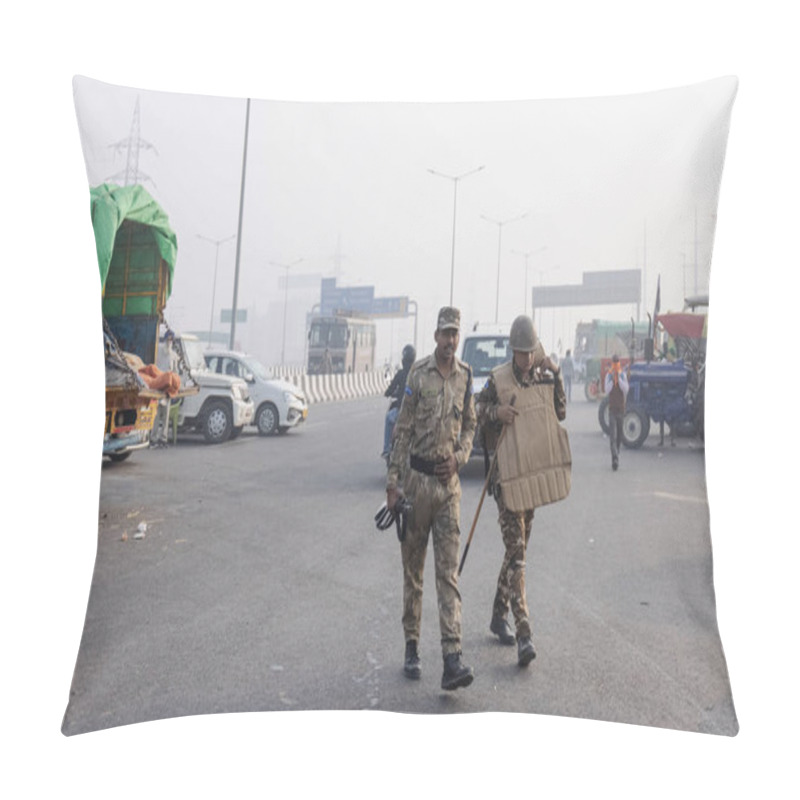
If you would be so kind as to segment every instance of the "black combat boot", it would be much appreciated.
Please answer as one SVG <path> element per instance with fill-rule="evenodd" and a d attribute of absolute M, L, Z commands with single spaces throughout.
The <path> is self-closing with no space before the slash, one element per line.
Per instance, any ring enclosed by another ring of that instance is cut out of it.
<path fill-rule="evenodd" d="M 421 667 L 420 660 L 417 649 L 417 644 L 416 640 L 408 640 L 406 643 L 404 666 L 404 673 L 408 678 L 416 680 L 421 677 Z"/>
<path fill-rule="evenodd" d="M 518 644 L 518 664 L 523 667 L 528 665 L 536 656 L 535 650 L 530 636 L 520 637 Z"/>
<path fill-rule="evenodd" d="M 441 684 L 442 689 L 450 691 L 461 687 L 465 687 L 471 684 L 474 677 L 474 673 L 472 669 L 461 662 L 461 652 L 455 652 L 444 656 L 444 669 Z"/>
<path fill-rule="evenodd" d="M 515 636 L 508 622 L 505 618 L 495 614 L 492 618 L 490 625 L 491 632 L 498 636 L 501 643 L 505 645 L 513 645 L 516 641 Z"/>

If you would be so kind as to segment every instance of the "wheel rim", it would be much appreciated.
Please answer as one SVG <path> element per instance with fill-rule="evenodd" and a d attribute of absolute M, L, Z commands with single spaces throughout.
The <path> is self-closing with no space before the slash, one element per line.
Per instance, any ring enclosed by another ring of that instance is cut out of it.
<path fill-rule="evenodd" d="M 275 428 L 277 424 L 276 414 L 272 407 L 267 406 L 259 413 L 259 430 L 263 433 L 271 433 Z"/>
<path fill-rule="evenodd" d="M 223 435 L 227 425 L 227 414 L 221 409 L 216 409 L 208 416 L 207 425 L 208 432 L 215 438 L 218 438 Z"/>
<path fill-rule="evenodd" d="M 638 414 L 633 413 L 628 415 L 624 422 L 624 431 L 628 441 L 636 441 L 641 435 L 643 428 L 642 421 Z"/>

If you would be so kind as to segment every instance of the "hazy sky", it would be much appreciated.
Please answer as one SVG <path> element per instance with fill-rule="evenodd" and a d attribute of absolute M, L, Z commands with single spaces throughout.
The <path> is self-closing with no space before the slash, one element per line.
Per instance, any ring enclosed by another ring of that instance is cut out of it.
<path fill-rule="evenodd" d="M 430 169 L 453 176 L 484 168 L 458 182 L 454 299 L 466 324 L 495 321 L 499 226 L 482 217 L 503 221 L 526 215 L 501 227 L 499 320 L 506 323 L 525 310 L 525 252 L 529 253 L 528 292 L 539 284 L 577 284 L 588 271 L 644 268 L 642 318 L 654 307 L 657 277 L 661 276 L 661 310 L 680 310 L 687 293 L 707 292 L 719 178 L 735 81 L 723 78 L 687 88 L 617 98 L 437 104 L 251 102 L 238 305 L 248 310 L 248 322 L 237 326 L 237 343 L 270 364 L 279 361 L 284 307 L 280 264 L 294 263 L 288 295 L 286 361 L 302 363 L 306 314 L 319 299 L 318 284 L 300 280 L 303 274 L 337 276 L 339 286 L 374 285 L 376 296 L 407 295 L 419 305 L 418 349 L 430 350 L 437 308 L 449 302 L 454 181 L 432 175 Z M 138 97 L 141 140 L 155 149 L 140 149 L 138 170 L 152 180 L 140 180 L 165 209 L 178 236 L 178 258 L 173 293 L 166 310 L 167 321 L 178 330 L 209 330 L 216 247 L 198 236 L 221 240 L 237 233 L 246 100 L 132 90 L 78 77 L 75 82 L 75 101 L 90 185 L 100 184 L 125 169 L 127 149 L 111 145 L 128 139 Z M 629 320 L 638 310 L 632 305 L 543 310 L 536 319 L 547 350 L 571 348 L 577 321 L 596 318 Z M 228 331 L 219 321 L 219 309 L 232 307 L 236 242 L 220 245 L 215 301 L 215 331 Z M 398 361 L 400 348 L 413 337 L 413 319 L 378 323 L 378 360 Z"/>

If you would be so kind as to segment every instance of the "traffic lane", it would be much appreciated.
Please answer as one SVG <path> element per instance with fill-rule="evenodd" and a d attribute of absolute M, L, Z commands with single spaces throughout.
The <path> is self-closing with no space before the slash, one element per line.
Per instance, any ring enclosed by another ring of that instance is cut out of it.
<path fill-rule="evenodd" d="M 384 464 L 369 447 L 361 460 L 353 454 L 366 439 L 355 433 L 368 422 L 379 432 L 375 411 L 384 405 L 372 403 L 367 411 L 340 402 L 315 417 L 327 431 L 314 436 L 312 427 L 280 437 L 241 437 L 222 446 L 206 446 L 199 437 L 185 437 L 172 449 L 136 453 L 134 458 L 103 471 L 99 549 L 75 689 L 83 699 L 85 714 L 78 703 L 67 728 L 74 732 L 99 717 L 105 726 L 164 716 L 225 710 L 294 708 L 294 695 L 304 698 L 308 708 L 362 707 L 369 704 L 354 681 L 335 679 L 337 691 L 320 695 L 301 687 L 330 675 L 332 663 L 357 664 L 342 644 L 352 633 L 347 620 L 363 606 L 363 575 L 349 576 L 357 553 L 373 530 L 372 513 L 383 497 Z M 345 522 L 340 513 L 368 483 L 360 512 Z M 136 542 L 131 536 L 138 522 L 147 520 L 146 538 Z M 295 691 L 278 688 L 288 674 Z"/>
<path fill-rule="evenodd" d="M 528 595 L 540 657 L 535 661 L 541 677 L 547 652 L 559 656 L 554 681 L 543 695 L 525 694 L 516 700 L 517 709 L 584 715 L 587 708 L 593 716 L 723 733 L 736 732 L 735 719 L 728 691 L 727 671 L 716 628 L 702 450 L 695 441 L 680 438 L 676 447 L 657 448 L 657 437 L 650 437 L 641 451 L 624 450 L 620 472 L 611 472 L 608 442 L 596 421 L 596 403 L 571 403 L 567 419 L 573 454 L 573 486 L 568 500 L 537 510 L 528 562 Z M 502 557 L 494 500 L 484 507 L 461 582 L 466 620 L 470 614 L 470 596 L 478 608 L 478 625 L 488 631 L 494 585 L 483 577 L 472 585 L 470 575 L 476 560 L 493 562 L 495 575 Z M 479 494 L 472 503 L 465 478 L 465 532 Z M 491 555 L 483 552 L 487 537 L 494 547 Z"/>
<path fill-rule="evenodd" d="M 629 672 L 608 649 L 608 614 L 584 601 L 573 591 L 564 602 L 554 587 L 536 596 L 545 584 L 540 578 L 529 591 L 539 631 L 540 656 L 527 674 L 516 667 L 512 648 L 498 648 L 488 630 L 493 583 L 502 555 L 495 521 L 474 541 L 463 580 L 466 659 L 479 671 L 475 683 L 456 700 L 437 689 L 441 666 L 432 560 L 428 559 L 422 645 L 425 676 L 415 689 L 402 675 L 401 578 L 399 548 L 392 532 L 376 533 L 371 519 L 372 505 L 382 499 L 383 467 L 364 435 L 370 423 L 379 434 L 383 402 L 322 405 L 316 418 L 330 447 L 310 446 L 317 437 L 297 436 L 286 450 L 289 437 L 238 440 L 223 447 L 203 447 L 204 458 L 198 459 L 193 447 L 186 470 L 205 490 L 181 509 L 172 501 L 174 540 L 154 549 L 161 561 L 135 565 L 136 582 L 108 582 L 106 604 L 123 586 L 129 623 L 118 634 L 137 643 L 128 648 L 101 641 L 97 651 L 115 654 L 118 672 L 130 680 L 108 696 L 107 706 L 117 709 L 117 721 L 215 711 L 296 708 L 377 708 L 412 711 L 527 710 L 585 716 L 592 700 L 603 699 L 594 717 L 618 714 L 622 720 L 672 725 L 671 707 L 658 680 L 631 694 Z M 470 493 L 476 505 L 483 479 L 480 461 L 474 459 L 463 473 L 466 509 Z M 162 480 L 176 470 L 169 463 L 185 449 L 147 453 L 164 473 L 155 480 L 154 499 Z M 231 483 L 218 475 L 240 477 L 243 504 L 212 502 Z M 544 509 L 537 515 L 534 542 L 548 529 Z M 304 471 L 307 490 L 294 494 L 297 471 Z M 349 471 L 327 469 L 334 457 L 349 465 Z M 543 655 L 567 646 L 567 660 Z M 303 517 L 285 500 L 299 495 Z M 556 622 L 559 633 L 548 642 L 547 625 Z M 103 483 L 106 500 L 113 491 L 114 478 Z M 597 434 L 591 437 L 590 453 L 597 453 Z M 138 620 L 136 615 L 150 604 L 149 614 Z M 562 582 L 569 569 L 554 570 Z M 339 494 L 332 504 L 326 487 Z M 151 586 L 142 583 L 142 573 L 150 576 Z M 111 612 L 107 618 L 112 624 L 120 615 Z M 108 606 L 95 602 L 94 613 Z M 580 666 L 573 680 L 563 679 Z"/>

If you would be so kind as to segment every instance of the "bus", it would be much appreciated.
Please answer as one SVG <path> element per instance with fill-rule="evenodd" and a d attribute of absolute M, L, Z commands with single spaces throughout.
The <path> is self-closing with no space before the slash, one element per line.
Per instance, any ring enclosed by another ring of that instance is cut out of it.
<path fill-rule="evenodd" d="M 351 315 L 333 314 L 331 315 L 315 315 L 311 318 L 308 335 L 308 353 L 307 370 L 308 374 L 361 372 L 373 370 L 375 361 L 376 330 L 374 321 L 368 317 L 362 317 Z M 326 367 L 325 352 L 328 351 L 329 367 Z"/>

